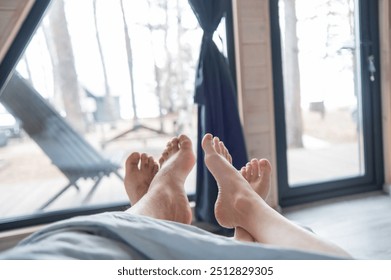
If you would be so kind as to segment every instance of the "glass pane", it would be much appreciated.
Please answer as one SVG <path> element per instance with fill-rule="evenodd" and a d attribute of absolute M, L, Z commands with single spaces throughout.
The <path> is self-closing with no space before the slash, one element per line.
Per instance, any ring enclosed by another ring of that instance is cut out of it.
<path fill-rule="evenodd" d="M 282 40 L 285 105 L 289 186 L 295 186 L 359 176 L 365 174 L 362 142 L 361 97 L 358 65 L 357 60 L 359 56 L 358 32 L 356 23 L 357 7 L 354 0 L 318 0 L 314 1 L 298 0 L 280 0 L 280 24 L 282 32 Z"/>
<path fill-rule="evenodd" d="M 189 135 L 192 139 L 196 150 L 197 130 L 197 111 L 193 102 L 195 70 L 197 65 L 202 36 L 202 32 L 187 0 L 169 1 L 165 0 L 125 1 L 98 1 L 60 0 L 53 3 L 17 66 L 17 71 L 26 79 L 28 86 L 36 90 L 87 142 L 98 153 L 121 166 L 118 172 L 124 177 L 124 163 L 128 155 L 135 151 L 148 153 L 158 160 L 169 139 L 181 133 Z M 0 106 L 0 219 L 34 213 L 46 202 L 68 184 L 68 179 L 57 163 L 44 152 L 46 145 L 50 145 L 50 136 L 42 140 L 48 142 L 41 148 L 32 136 L 20 128 L 24 125 L 4 108 Z M 123 183 L 114 173 L 103 178 L 89 200 L 84 199 L 94 184 L 93 178 L 77 180 L 78 190 L 72 186 L 47 207 L 43 211 L 57 210 L 88 205 L 101 205 L 127 201 Z M 195 167 L 184 185 L 190 195 L 195 192 Z M 225 27 L 223 21 L 215 35 L 221 49 L 225 49 L 224 35 Z M 78 170 L 71 166 L 66 172 L 74 174 Z"/>

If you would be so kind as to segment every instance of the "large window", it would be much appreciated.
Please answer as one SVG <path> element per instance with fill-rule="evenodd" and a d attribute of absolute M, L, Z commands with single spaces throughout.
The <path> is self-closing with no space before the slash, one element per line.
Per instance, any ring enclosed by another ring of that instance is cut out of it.
<path fill-rule="evenodd" d="M 379 62 L 377 14 L 377 1 L 357 0 L 318 0 L 314 1 L 294 0 L 280 0 L 273 3 L 274 28 L 279 27 L 274 34 L 274 62 L 282 65 L 281 69 L 275 72 L 277 115 L 277 134 L 279 161 L 279 192 L 282 205 L 289 205 L 322 198 L 380 188 L 382 180 L 381 135 L 380 94 L 378 66 Z"/>
<path fill-rule="evenodd" d="M 182 132 L 192 137 L 195 149 L 197 136 L 196 109 L 193 102 L 195 71 L 197 65 L 202 36 L 202 31 L 187 1 L 183 0 L 174 1 L 158 0 L 139 1 L 59 0 L 52 3 L 16 66 L 16 71 L 35 92 L 50 106 L 100 155 L 121 167 L 117 176 L 113 173 L 97 181 L 95 177 L 82 178 L 52 201 L 50 200 L 69 183 L 69 179 L 56 161 L 51 158 L 36 138 L 23 129 L 24 122 L 6 111 L 7 103 L 1 110 L 1 121 L 8 124 L 1 127 L 0 142 L 0 220 L 17 219 L 26 215 L 58 212 L 74 209 L 106 208 L 111 205 L 124 205 L 128 203 L 122 180 L 118 177 L 124 176 L 124 161 L 132 151 L 146 152 L 158 160 L 168 140 Z M 225 19 L 215 33 L 215 40 L 222 52 L 227 53 Z M 190 196 L 195 192 L 195 169 L 188 178 L 185 188 Z M 96 190 L 88 195 L 95 184 Z M 49 136 L 45 145 L 50 145 Z"/>

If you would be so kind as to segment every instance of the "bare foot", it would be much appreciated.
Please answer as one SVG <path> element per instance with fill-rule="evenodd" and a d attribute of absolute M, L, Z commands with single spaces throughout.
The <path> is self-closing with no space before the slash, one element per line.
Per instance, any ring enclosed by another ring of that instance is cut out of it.
<path fill-rule="evenodd" d="M 250 185 L 255 192 L 265 201 L 270 191 L 271 185 L 271 166 L 270 162 L 266 159 L 262 159 L 258 160 L 257 159 L 253 159 L 242 168 L 240 172 Z M 246 230 L 240 227 L 236 227 L 235 232 L 234 239 L 242 241 L 254 242 L 255 238 L 250 235 Z"/>
<path fill-rule="evenodd" d="M 241 175 L 245 178 L 252 188 L 262 199 L 266 199 L 270 190 L 271 184 L 270 176 L 271 174 L 271 166 L 270 162 L 266 159 L 253 159 L 245 165 L 240 171 Z M 218 137 L 213 137 L 213 146 L 215 147 L 215 151 L 222 156 L 232 165 L 232 158 L 224 144 Z M 243 241 L 254 242 L 255 240 L 246 230 L 240 227 L 236 227 L 234 237 L 237 240 Z"/>
<path fill-rule="evenodd" d="M 258 160 L 257 159 L 253 159 L 242 168 L 240 172 L 244 178 L 248 181 L 251 186 L 255 191 L 262 199 L 266 200 L 270 190 L 271 186 L 271 166 L 270 162 L 266 159 L 262 159 Z"/>
<path fill-rule="evenodd" d="M 195 163 L 195 156 L 193 152 L 191 140 L 184 134 L 169 141 L 159 161 L 161 167 L 159 171 L 153 179 L 147 193 L 136 205 L 135 212 L 155 218 L 174 221 L 187 224 L 190 224 L 192 220 L 192 214 L 187 195 L 184 189 L 184 184 L 187 177 Z"/>
<path fill-rule="evenodd" d="M 205 153 L 205 163 L 209 170 L 216 179 L 219 189 L 218 196 L 215 205 L 215 215 L 218 222 L 222 227 L 230 228 L 234 228 L 238 226 L 242 227 L 241 224 L 242 217 L 241 213 L 242 209 L 241 205 L 243 201 L 253 198 L 255 194 L 248 182 L 243 177 L 232 165 L 221 150 L 221 146 L 216 144 L 220 142 L 210 134 L 206 134 L 202 141 L 202 147 Z"/>
<path fill-rule="evenodd" d="M 125 165 L 125 177 L 124 181 L 125 189 L 130 201 L 131 205 L 136 204 L 147 192 L 152 180 L 159 169 L 158 164 L 154 161 L 153 157 L 148 155 L 144 153 L 140 155 L 140 154 L 134 151 L 127 159 Z"/>

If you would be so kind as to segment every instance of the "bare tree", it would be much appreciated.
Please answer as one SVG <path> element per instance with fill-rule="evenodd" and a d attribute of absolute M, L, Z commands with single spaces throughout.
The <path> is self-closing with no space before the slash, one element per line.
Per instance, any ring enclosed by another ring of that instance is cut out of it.
<path fill-rule="evenodd" d="M 153 35 L 154 31 L 158 30 L 162 30 L 164 33 L 165 42 L 164 43 L 166 50 L 166 56 L 167 54 L 167 42 L 168 22 L 167 1 L 163 1 L 163 3 L 158 3 L 161 9 L 162 6 L 165 11 L 165 23 L 163 24 L 153 25 L 149 23 L 146 26 L 150 33 L 150 42 L 152 49 L 152 55 L 154 63 L 154 73 L 156 85 L 155 88 L 155 93 L 158 99 L 159 110 L 160 124 L 160 128 L 163 132 L 164 126 L 163 118 L 164 114 L 163 112 L 162 91 L 163 87 L 162 83 L 162 79 L 163 75 L 162 69 L 159 68 L 156 55 L 153 49 L 154 44 L 153 39 Z M 150 0 L 147 0 L 150 11 L 152 7 L 152 4 Z"/>
<path fill-rule="evenodd" d="M 46 25 L 47 24 L 42 24 L 42 28 L 43 34 L 45 38 L 46 44 L 53 69 L 53 87 L 54 91 L 52 99 L 52 103 L 57 109 L 62 108 L 60 109 L 64 108 L 63 100 L 59 81 L 60 79 L 59 75 L 60 75 L 59 71 L 54 68 L 58 66 L 57 57 L 56 44 L 54 40 L 52 39 L 51 28 Z"/>
<path fill-rule="evenodd" d="M 174 2 L 164 0 L 156 1 L 147 0 L 147 4 L 151 12 L 149 19 L 139 24 L 149 31 L 149 42 L 152 51 L 150 55 L 153 61 L 154 85 L 154 89 L 159 108 L 160 124 L 160 129 L 155 132 L 164 133 L 164 126 L 163 117 L 168 112 L 177 112 L 179 100 L 181 109 L 186 109 L 188 96 L 192 94 L 192 90 L 186 90 L 185 84 L 188 73 L 192 67 L 191 63 L 192 59 L 191 52 L 187 50 L 192 47 L 183 45 L 181 38 L 187 29 L 181 26 L 182 22 L 181 8 L 178 1 Z M 130 74 L 132 97 L 136 123 L 138 119 L 135 96 L 133 68 L 134 66 L 131 39 L 129 35 L 129 29 L 125 14 L 122 0 L 121 1 L 121 9 L 124 26 L 125 42 L 127 53 L 129 73 Z M 170 47 L 174 36 L 175 30 L 177 33 L 177 49 Z M 157 19 L 152 17 L 157 10 L 162 16 Z M 169 18 L 176 11 L 177 15 L 176 22 Z M 153 129 L 140 125 L 138 126 L 151 130 Z M 162 49 L 158 52 L 155 51 L 157 47 Z M 156 38 L 160 38 L 158 47 Z M 165 63 L 160 63 L 160 59 Z"/>
<path fill-rule="evenodd" d="M 84 115 L 80 103 L 80 87 L 76 71 L 75 64 L 74 55 L 72 47 L 71 40 L 68 29 L 64 5 L 63 0 L 58 0 L 53 2 L 49 16 L 49 27 L 46 31 L 50 34 L 46 38 L 49 52 L 53 63 L 53 71 L 55 86 L 55 91 L 61 92 L 63 102 L 67 120 L 72 124 L 75 129 L 82 132 L 86 128 Z"/>
<path fill-rule="evenodd" d="M 124 8 L 123 1 L 121 0 L 120 3 L 123 22 L 124 30 L 125 44 L 127 55 L 128 68 L 130 77 L 131 85 L 131 89 L 132 103 L 134 115 L 134 120 L 133 127 L 119 134 L 113 138 L 107 141 L 107 143 L 119 138 L 127 134 L 137 130 L 142 129 L 148 130 L 160 134 L 164 133 L 163 128 L 163 121 L 161 116 L 160 121 L 161 126 L 160 130 L 144 125 L 139 122 L 136 103 L 134 83 L 133 68 L 133 53 L 129 34 L 129 30 L 125 14 Z"/>
<path fill-rule="evenodd" d="M 114 101 L 110 93 L 109 79 L 108 78 L 107 69 L 103 52 L 103 50 L 100 36 L 98 24 L 97 5 L 97 0 L 93 0 L 94 26 L 95 24 L 95 34 L 97 42 L 100 59 L 101 65 L 102 65 L 102 69 L 104 81 L 104 105 L 105 103 L 104 110 L 105 116 L 109 122 L 112 122 L 112 127 L 115 127 L 115 122 L 114 124 L 115 118 L 114 107 Z M 122 0 L 121 3 L 122 5 Z"/>
<path fill-rule="evenodd" d="M 129 30 L 128 25 L 126 19 L 123 3 L 123 0 L 121 0 L 120 3 L 123 22 L 124 30 L 125 41 L 127 57 L 128 68 L 131 86 L 131 91 L 132 105 L 134 117 L 134 120 L 137 124 L 138 120 L 138 117 L 136 105 L 135 94 L 134 82 L 133 63 L 133 53 L 131 44 L 131 40 L 129 34 Z"/>
<path fill-rule="evenodd" d="M 164 19 L 164 23 L 162 25 L 162 29 L 164 33 L 164 42 L 163 44 L 166 56 L 165 65 L 163 70 L 164 70 L 161 76 L 163 83 L 159 98 L 161 103 L 165 102 L 163 100 L 167 101 L 166 107 L 168 112 L 173 112 L 175 107 L 174 101 L 172 96 L 173 88 L 173 82 L 172 82 L 175 77 L 176 71 L 174 74 L 173 63 L 173 59 L 172 54 L 169 48 L 168 36 L 169 34 L 169 12 L 168 1 L 164 1 L 159 5 L 163 10 L 165 15 Z"/>
<path fill-rule="evenodd" d="M 165 112 L 177 112 L 178 108 L 186 109 L 189 95 L 192 95 L 192 91 L 186 91 L 185 84 L 189 73 L 194 66 L 191 65 L 192 57 L 192 52 L 189 46 L 183 43 L 182 37 L 190 29 L 183 28 L 182 17 L 183 9 L 180 4 L 180 1 L 162 1 L 153 2 L 155 7 L 150 0 L 148 2 L 150 9 L 155 8 L 161 9 L 164 16 L 159 24 L 145 24 L 151 35 L 151 46 L 155 43 L 152 39 L 154 32 L 161 32 L 163 38 L 162 45 L 165 62 L 163 66 L 158 67 L 156 56 L 154 66 L 156 84 L 157 82 L 156 95 L 158 96 L 161 115 L 164 115 Z M 170 41 L 174 38 L 176 38 L 177 49 L 170 47 Z M 176 20 L 169 21 L 173 11 L 176 11 Z M 176 37 L 172 36 L 176 31 Z"/>
<path fill-rule="evenodd" d="M 284 50 L 284 78 L 285 100 L 287 143 L 288 147 L 303 147 L 302 137 L 303 131 L 303 124 L 301 108 L 301 98 L 300 94 L 301 88 L 300 82 L 299 51 L 298 47 L 297 26 L 296 5 L 295 0 L 284 0 L 285 25 Z M 325 28 L 324 39 L 320 42 L 321 58 L 331 63 L 332 59 L 336 59 L 336 65 L 340 65 L 340 72 L 346 68 L 354 69 L 354 55 L 352 55 L 352 64 L 344 64 L 342 65 L 338 63 L 340 55 L 347 55 L 341 50 L 345 49 L 354 54 L 354 6 L 352 0 L 325 0 L 318 3 L 316 8 L 317 12 L 304 20 L 309 24 L 313 21 Z M 341 24 L 346 24 L 349 28 L 347 32 L 341 34 Z M 353 40 L 347 44 L 346 38 Z M 322 77 L 322 81 L 326 81 L 327 77 Z"/>
<path fill-rule="evenodd" d="M 303 125 L 301 107 L 300 84 L 300 73 L 299 68 L 297 28 L 296 27 L 297 21 L 295 4 L 295 0 L 284 0 L 285 12 L 285 33 L 284 64 L 284 79 L 285 101 L 287 143 L 288 147 L 303 147 L 302 135 L 303 133 Z"/>
<path fill-rule="evenodd" d="M 176 84 L 177 90 L 179 94 L 182 94 L 181 106 L 183 106 L 187 107 L 187 103 L 184 85 L 185 83 L 185 73 L 183 65 L 185 60 L 183 56 L 184 54 L 185 53 L 180 50 L 184 50 L 184 46 L 182 44 L 182 37 L 185 31 L 182 25 L 182 12 L 179 0 L 176 1 L 177 9 L 177 45 L 178 51 L 176 67 L 177 70 L 176 75 Z M 183 108 L 186 109 L 188 108 Z"/>

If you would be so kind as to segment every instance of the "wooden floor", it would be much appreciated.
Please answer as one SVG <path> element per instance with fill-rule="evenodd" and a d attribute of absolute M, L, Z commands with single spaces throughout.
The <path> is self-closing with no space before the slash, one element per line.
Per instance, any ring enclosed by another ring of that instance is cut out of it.
<path fill-rule="evenodd" d="M 309 226 L 313 231 L 340 246 L 350 253 L 354 258 L 361 259 L 384 259 L 391 260 L 391 196 L 382 192 L 371 192 L 352 196 L 319 202 L 283 209 L 284 216 L 302 225 Z"/>

